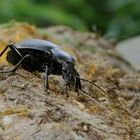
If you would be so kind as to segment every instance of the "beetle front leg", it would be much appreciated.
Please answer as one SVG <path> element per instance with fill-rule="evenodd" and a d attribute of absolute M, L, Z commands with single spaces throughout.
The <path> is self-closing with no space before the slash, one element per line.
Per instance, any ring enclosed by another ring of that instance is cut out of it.
<path fill-rule="evenodd" d="M 82 88 L 80 78 L 80 76 L 77 71 L 76 76 L 76 80 L 75 89 L 75 93 L 76 91 L 79 96 L 79 88 L 81 91 Z"/>
<path fill-rule="evenodd" d="M 64 94 L 66 94 L 67 98 L 69 97 L 68 92 L 68 86 L 67 81 L 64 81 L 64 83 L 61 89 L 61 93 Z"/>

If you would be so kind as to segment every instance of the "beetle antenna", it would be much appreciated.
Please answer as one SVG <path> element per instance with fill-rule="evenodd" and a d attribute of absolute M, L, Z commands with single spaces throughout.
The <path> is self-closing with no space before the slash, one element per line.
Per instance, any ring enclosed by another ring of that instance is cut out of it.
<path fill-rule="evenodd" d="M 94 102 L 98 104 L 98 102 L 90 95 L 88 95 L 90 94 L 82 89 L 80 89 L 83 93 L 83 94 L 87 96 Z"/>
<path fill-rule="evenodd" d="M 108 92 L 107 92 L 98 85 L 90 81 L 83 78 L 77 77 L 81 80 L 87 82 L 95 86 L 96 87 L 109 96 L 110 96 Z"/>

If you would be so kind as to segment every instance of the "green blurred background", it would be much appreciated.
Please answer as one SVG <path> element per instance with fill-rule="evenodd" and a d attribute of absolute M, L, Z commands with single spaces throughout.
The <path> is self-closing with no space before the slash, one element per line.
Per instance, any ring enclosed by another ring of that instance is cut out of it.
<path fill-rule="evenodd" d="M 10 20 L 14 19 L 18 21 L 25 21 L 36 25 L 40 27 L 46 27 L 52 25 L 56 25 L 61 24 L 70 26 L 77 30 L 84 31 L 88 30 L 91 31 L 96 31 L 103 35 L 107 38 L 114 39 L 118 41 L 122 40 L 138 35 L 140 32 L 140 4 L 139 0 L 0 0 L 0 23 L 4 23 Z"/>

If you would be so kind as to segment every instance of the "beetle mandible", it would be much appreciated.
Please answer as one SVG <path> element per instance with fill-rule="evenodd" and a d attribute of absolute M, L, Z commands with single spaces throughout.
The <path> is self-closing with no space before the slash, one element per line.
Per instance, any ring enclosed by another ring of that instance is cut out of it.
<path fill-rule="evenodd" d="M 79 90 L 84 91 L 82 92 L 86 93 L 82 88 L 81 84 L 81 80 L 88 82 L 94 85 L 104 92 L 106 93 L 104 90 L 94 83 L 91 82 L 85 79 L 81 78 L 79 74 L 75 68 L 75 60 L 71 55 L 60 49 L 60 47 L 53 43 L 52 42 L 40 39 L 26 39 L 22 41 L 14 45 L 15 44 L 8 44 L 2 52 L 1 51 L 0 58 L 9 47 L 11 51 L 8 51 L 7 56 L 7 61 L 15 65 L 13 69 L 5 71 L 0 71 L 0 73 L 6 73 L 15 72 L 20 65 L 24 68 L 31 72 L 37 71 L 41 72 L 45 72 L 45 79 L 44 86 L 45 84 L 45 88 L 47 91 L 49 87 L 48 80 L 48 76 L 52 74 L 55 75 L 62 75 L 63 79 L 64 79 L 64 83 L 62 87 L 62 92 L 66 93 L 68 97 L 68 92 L 67 94 L 68 89 L 70 89 L 74 88 L 78 94 Z"/>

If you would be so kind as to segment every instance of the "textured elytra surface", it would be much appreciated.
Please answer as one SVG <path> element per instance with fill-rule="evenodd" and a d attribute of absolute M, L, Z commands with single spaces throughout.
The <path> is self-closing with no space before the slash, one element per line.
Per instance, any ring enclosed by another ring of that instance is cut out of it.
<path fill-rule="evenodd" d="M 47 140 L 60 140 L 64 139 L 89 140 L 125 140 L 140 140 L 140 134 L 140 78 L 139 73 L 136 73 L 133 69 L 115 50 L 115 46 L 111 45 L 98 35 L 91 33 L 83 33 L 77 32 L 67 27 L 59 26 L 43 29 L 37 29 L 36 27 L 23 23 L 14 23 L 11 27 L 0 28 L 0 52 L 4 48 L 7 43 L 11 42 L 15 43 L 26 38 L 39 38 L 49 40 L 59 45 L 64 50 L 76 58 L 76 67 L 81 76 L 89 80 L 93 81 L 100 86 L 110 94 L 107 95 L 88 83 L 82 82 L 83 89 L 91 96 L 83 95 L 81 92 L 79 97 L 75 92 L 69 90 L 69 98 L 59 92 L 63 82 L 62 76 L 55 76 L 51 75 L 49 78 L 49 84 L 50 88 L 49 93 L 46 93 L 44 89 L 44 74 L 36 72 L 31 73 L 21 68 L 19 68 L 15 74 L 0 74 L 0 138 L 6 140 L 40 140 L 38 139 Z M 13 67 L 5 61 L 6 53 L 0 60 L 0 69 L 9 69 Z"/>

